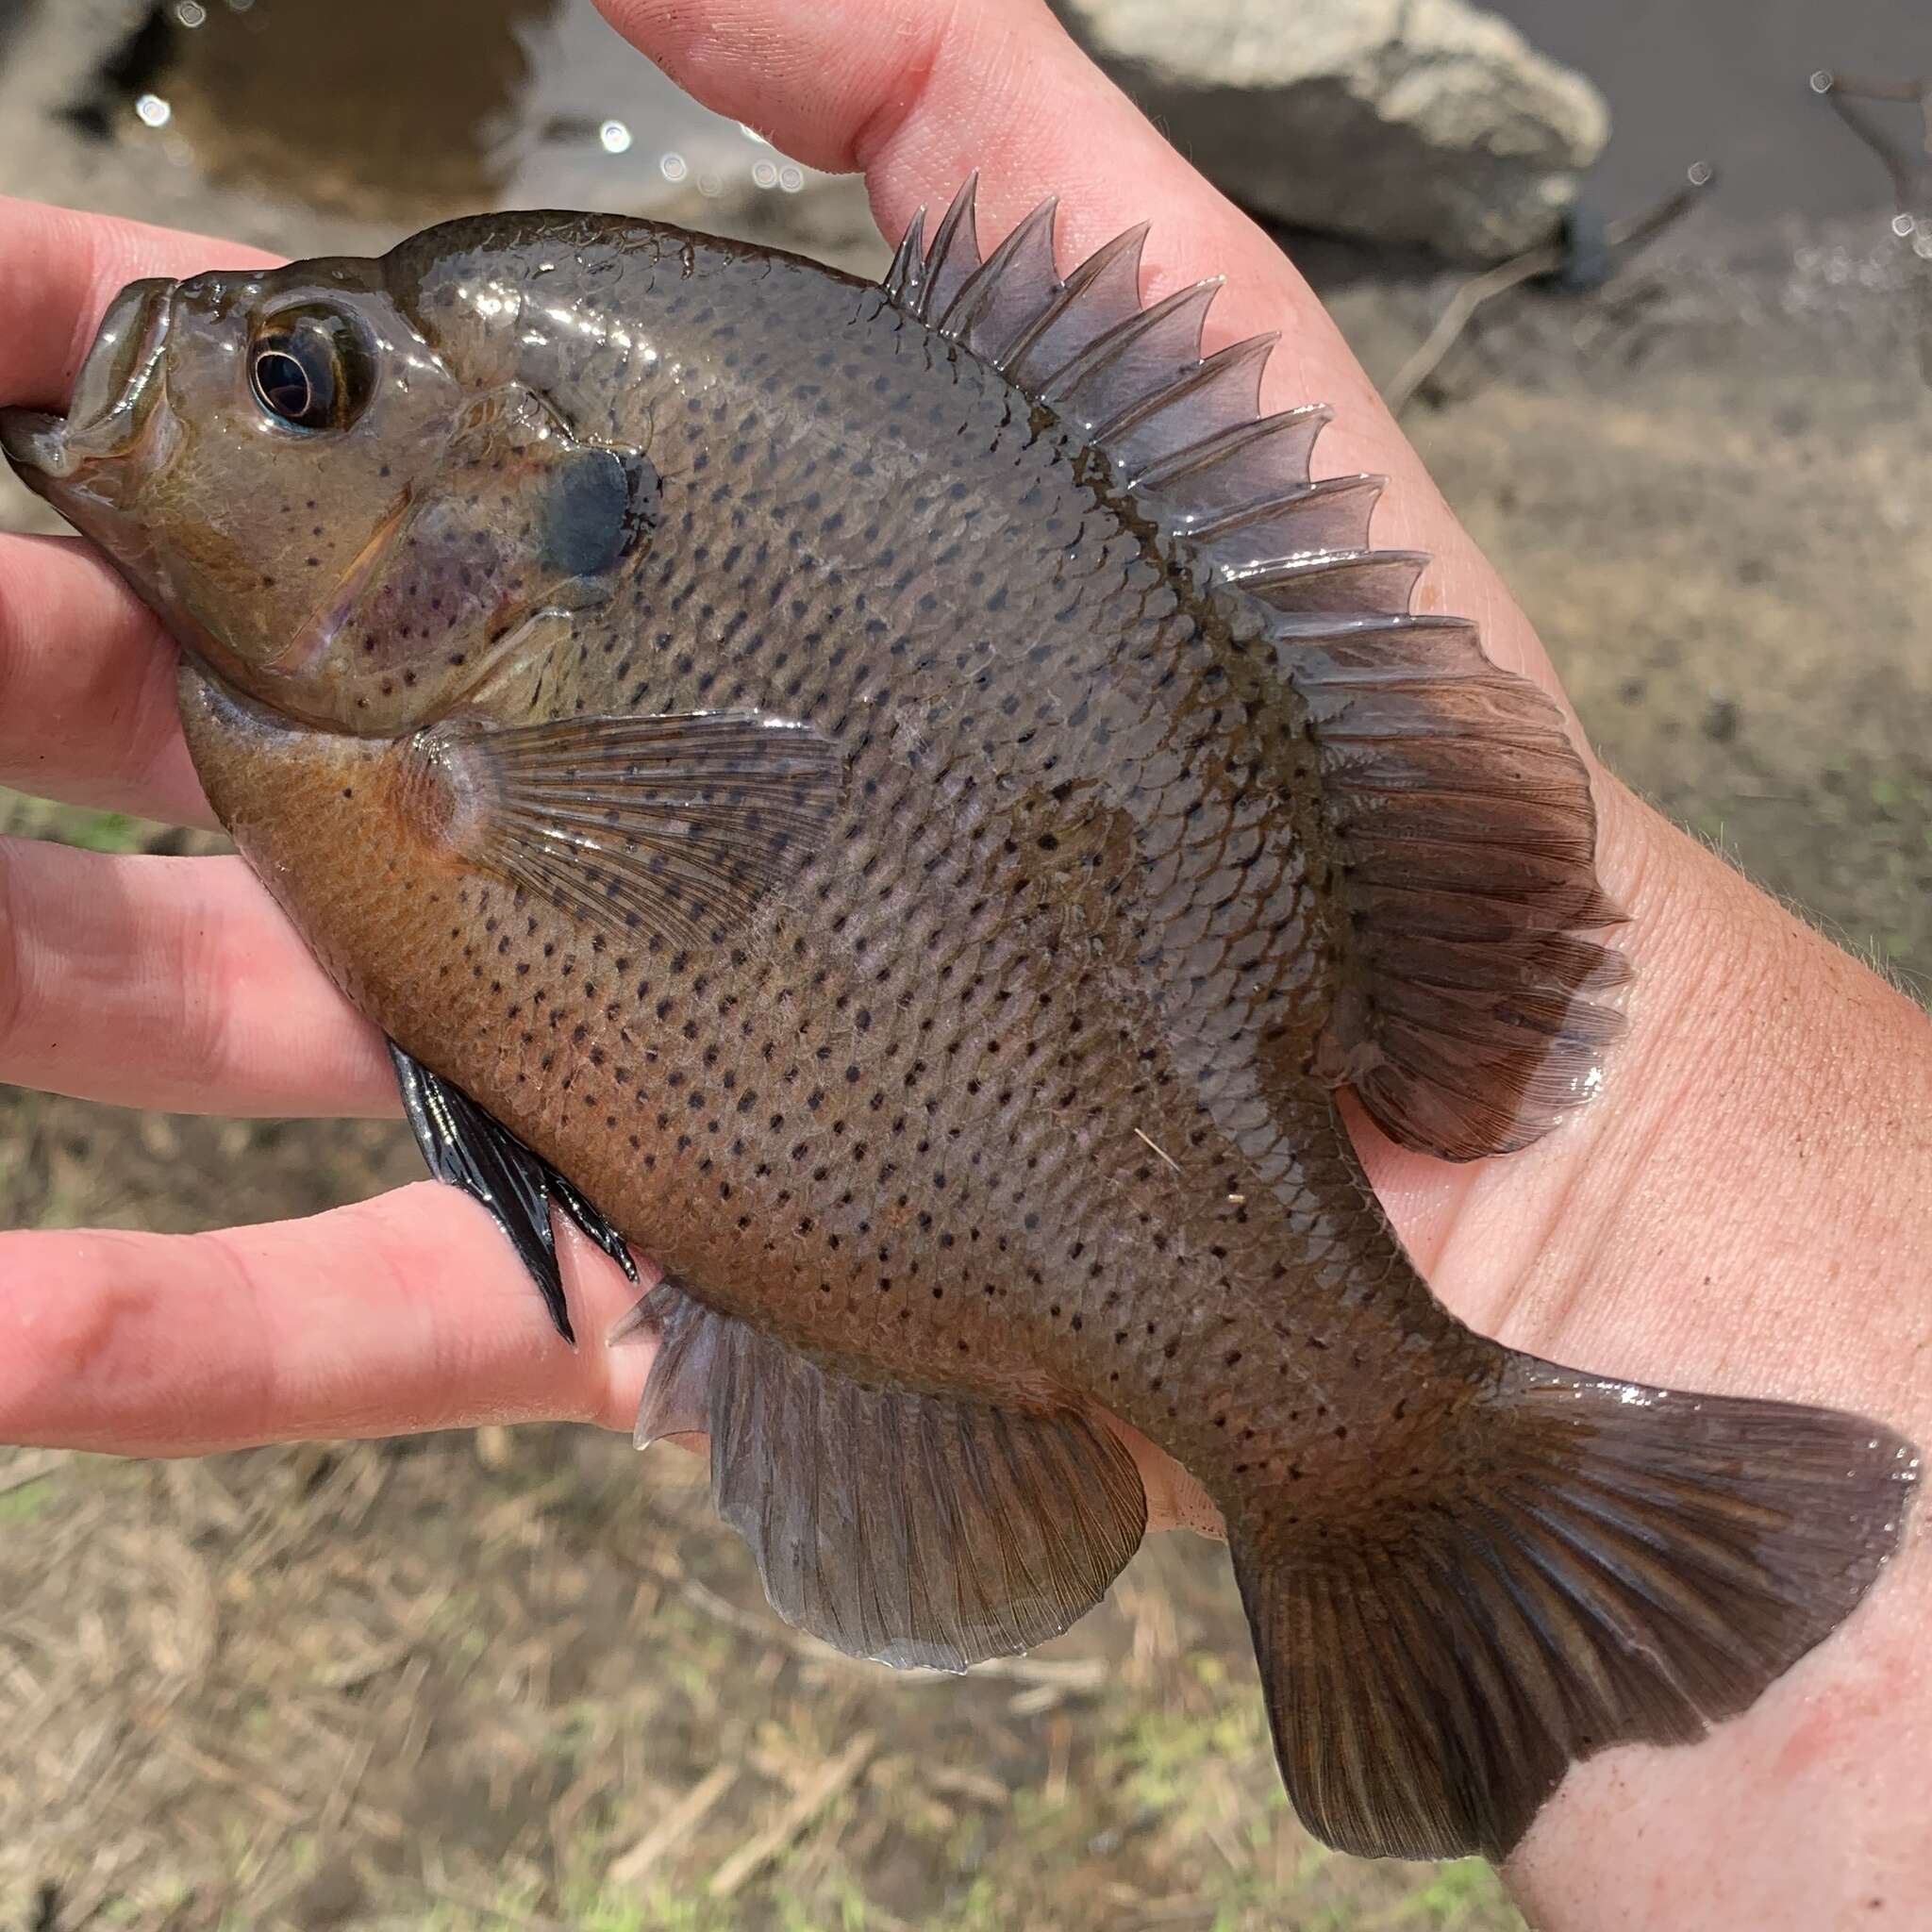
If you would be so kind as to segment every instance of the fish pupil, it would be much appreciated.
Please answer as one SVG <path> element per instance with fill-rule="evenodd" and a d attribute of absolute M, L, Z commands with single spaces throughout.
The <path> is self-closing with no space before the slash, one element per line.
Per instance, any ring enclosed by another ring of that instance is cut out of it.
<path fill-rule="evenodd" d="M 355 422 L 372 399 L 376 384 L 376 347 L 355 314 L 328 305 L 310 303 L 277 312 L 254 335 L 249 363 L 251 385 L 258 404 L 265 413 L 285 425 L 308 431 L 346 428 Z"/>
<path fill-rule="evenodd" d="M 302 354 L 303 344 L 291 343 L 285 346 L 269 346 L 258 350 L 253 364 L 254 388 L 261 406 L 276 418 L 299 427 L 311 428 L 326 425 L 333 414 L 333 383 L 325 361 L 311 369 L 308 363 L 322 359 Z"/>

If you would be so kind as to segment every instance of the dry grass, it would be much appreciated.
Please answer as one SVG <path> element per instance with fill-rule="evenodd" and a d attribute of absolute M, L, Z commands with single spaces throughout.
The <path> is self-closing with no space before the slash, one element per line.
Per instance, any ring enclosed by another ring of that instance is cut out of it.
<path fill-rule="evenodd" d="M 1495 1932 L 1515 1923 L 1486 1871 L 1360 1866 L 1314 1846 L 1281 1804 L 1221 1557 L 1204 1545 L 1170 1540 L 1143 1554 L 1103 1611 L 1045 1653 L 958 1681 L 854 1665 L 770 1623 L 744 1554 L 711 1524 L 698 1465 L 666 1448 L 641 1462 L 616 1439 L 559 1429 L 244 1455 L 169 1467 L 23 1452 L 0 1463 L 0 1587 L 9 1607 L 0 1640 L 0 1924 L 264 1927 L 581 1928 L 581 1932 L 1049 1927 L 1348 1928 L 1434 1926 Z"/>

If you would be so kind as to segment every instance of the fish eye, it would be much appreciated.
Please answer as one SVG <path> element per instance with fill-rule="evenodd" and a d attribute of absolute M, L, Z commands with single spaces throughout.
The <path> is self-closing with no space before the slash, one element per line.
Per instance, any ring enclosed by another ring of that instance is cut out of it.
<path fill-rule="evenodd" d="M 258 406 L 275 422 L 303 431 L 339 430 L 350 426 L 367 405 L 375 390 L 375 364 L 371 347 L 355 317 L 330 308 L 309 307 L 284 311 L 268 319 L 252 340 L 249 354 L 250 387 Z"/>

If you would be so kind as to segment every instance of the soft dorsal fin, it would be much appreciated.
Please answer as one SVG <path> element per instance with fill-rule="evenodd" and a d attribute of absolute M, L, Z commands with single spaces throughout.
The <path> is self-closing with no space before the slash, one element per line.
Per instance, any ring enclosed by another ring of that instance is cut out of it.
<path fill-rule="evenodd" d="M 1370 524 L 1384 480 L 1368 475 L 1314 478 L 1312 453 L 1331 412 L 1312 403 L 1261 415 L 1258 397 L 1273 335 L 1256 336 L 1202 356 L 1202 327 L 1219 281 L 1199 282 L 1143 307 L 1138 286 L 1144 226 L 1116 237 L 1062 277 L 1054 261 L 1052 200 L 1042 204 L 983 258 L 974 226 L 975 175 L 960 189 L 927 245 L 923 208 L 909 225 L 883 286 L 896 308 L 994 368 L 1108 460 L 1115 485 L 1201 560 L 1209 581 L 1257 600 L 1266 610 L 1282 674 L 1307 704 L 1341 861 L 1338 881 L 1354 934 L 1339 996 L 1312 1071 L 1356 1091 L 1376 1122 L 1399 1142 L 1455 1159 L 1508 1151 L 1530 1142 L 1591 1092 L 1619 1016 L 1589 997 L 1624 978 L 1622 957 L 1578 935 L 1619 919 L 1594 876 L 1595 817 L 1587 771 L 1555 706 L 1530 683 L 1490 663 L 1467 622 L 1411 612 L 1426 555 L 1371 547 Z"/>

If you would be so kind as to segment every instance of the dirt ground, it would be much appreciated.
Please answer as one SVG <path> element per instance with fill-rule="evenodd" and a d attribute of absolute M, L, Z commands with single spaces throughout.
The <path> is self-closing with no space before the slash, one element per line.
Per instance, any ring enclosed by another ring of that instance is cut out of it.
<path fill-rule="evenodd" d="M 1369 1866 L 1324 1852 L 1297 1828 L 1280 1798 L 1224 1556 L 1192 1538 L 1150 1546 L 1096 1615 L 1039 1656 L 955 1681 L 855 1667 L 774 1624 L 741 1547 L 711 1522 L 695 1463 L 559 1427 L 259 1452 L 173 1466 L 0 1451 L 0 1927 L 577 1932 L 994 1932 L 994 1928 L 1502 1932 L 1520 1924 L 1486 1867 Z M 1922 991 L 1932 979 L 1932 574 L 1926 270 L 1875 215 L 1829 229 L 1681 232 L 1591 296 L 1533 293 L 1493 307 L 1405 419 L 1447 492 L 1538 621 L 1610 762 L 1766 884 Z M 418 1159 L 396 1126 L 150 1117 L 0 1089 L 0 1226 L 100 1224 L 177 1229 L 309 1213 L 418 1174 Z M 122 95 L 104 95 L 105 138 L 52 112 L 99 79 L 75 55 L 72 72 L 25 76 L 0 42 L 0 100 L 47 105 L 31 130 L 1 112 L 0 186 L 302 247 L 358 244 L 401 217 L 352 182 L 319 197 L 291 242 L 286 208 L 213 136 L 220 100 L 176 81 L 171 127 L 208 145 L 158 172 Z M 1301 249 L 1374 375 L 1388 376 L 1427 327 L 1451 285 L 1430 271 Z M 0 827 L 115 849 L 199 849 L 208 841 L 0 796 Z M 806 191 L 796 204 L 824 247 L 863 259 L 851 201 Z M 720 217 L 767 222 L 770 204 L 719 195 Z"/>

